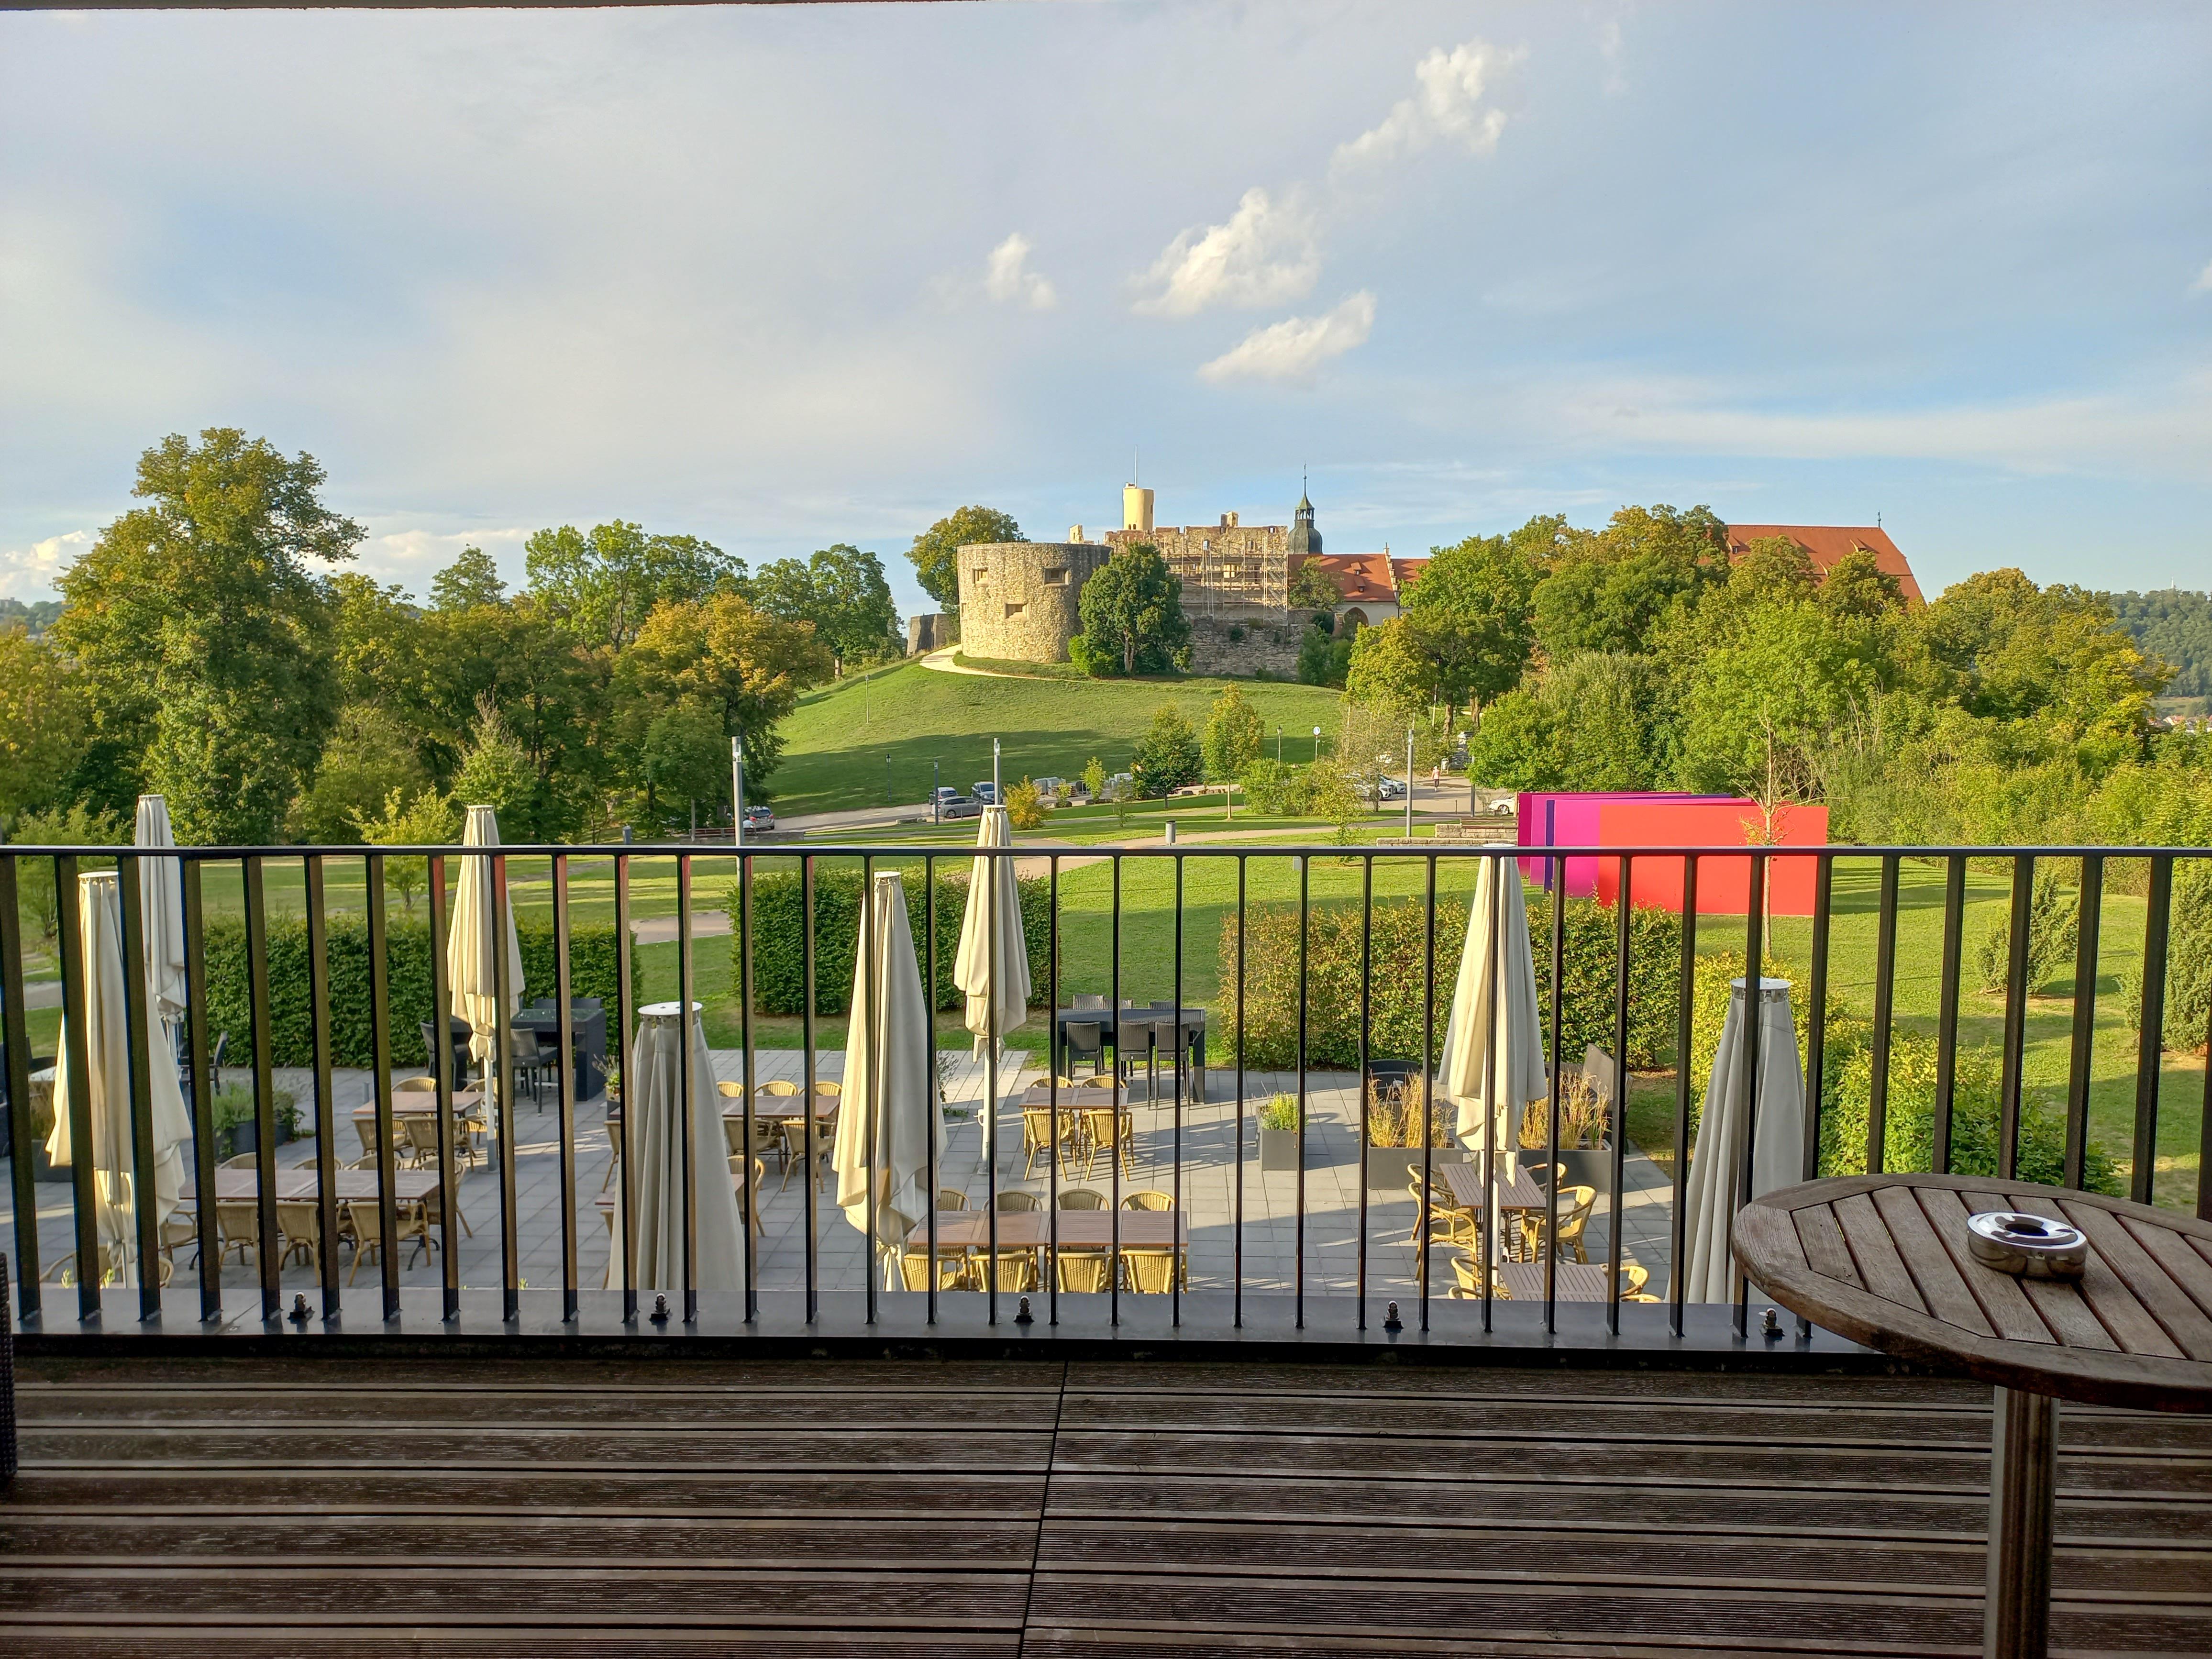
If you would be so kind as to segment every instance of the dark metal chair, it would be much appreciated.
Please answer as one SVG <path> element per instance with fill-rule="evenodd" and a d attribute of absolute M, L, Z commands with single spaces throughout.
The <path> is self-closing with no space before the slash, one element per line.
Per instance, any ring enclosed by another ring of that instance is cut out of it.
<path fill-rule="evenodd" d="M 1094 1021 L 1069 1021 L 1061 1025 L 1064 1057 L 1062 1069 L 1070 1071 L 1075 1060 L 1087 1058 L 1091 1060 L 1093 1075 L 1098 1075 L 1103 1067 L 1104 1041 L 1103 1024 Z"/>

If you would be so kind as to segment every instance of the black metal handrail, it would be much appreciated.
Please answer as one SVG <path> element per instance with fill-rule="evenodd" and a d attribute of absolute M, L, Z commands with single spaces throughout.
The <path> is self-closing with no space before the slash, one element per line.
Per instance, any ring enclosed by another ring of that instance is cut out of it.
<path fill-rule="evenodd" d="M 947 847 L 795 843 L 711 851 L 633 844 L 175 848 L 8 846 L 0 848 L 0 1074 L 4 1074 L 13 1148 L 15 1279 L 25 1326 L 42 1318 L 20 876 L 28 863 L 49 863 L 70 1085 L 56 1114 L 67 1113 L 76 1152 L 70 1175 L 77 1314 L 81 1327 L 97 1323 L 105 1263 L 98 1217 L 76 877 L 86 859 L 113 860 L 122 900 L 120 945 L 126 962 L 143 960 L 139 868 L 144 860 L 174 860 L 180 875 L 187 1006 L 182 1027 L 192 1132 L 200 1316 L 225 1318 L 215 1167 L 204 872 L 211 863 L 240 869 L 249 1016 L 259 1316 L 265 1324 L 285 1318 L 276 1158 L 267 866 L 297 860 L 303 869 L 316 1146 L 319 1310 L 306 1320 L 340 1317 L 327 876 L 332 862 L 360 866 L 367 916 L 380 1303 L 386 1321 L 401 1314 L 386 873 L 394 858 L 427 859 L 433 1012 L 446 1010 L 447 872 L 452 860 L 483 860 L 492 876 L 489 926 L 503 939 L 513 907 L 507 875 L 514 860 L 550 864 L 556 947 L 555 1020 L 570 1030 L 574 991 L 568 955 L 576 860 L 612 860 L 618 983 L 614 1039 L 626 1060 L 639 1015 L 632 1002 L 633 880 L 641 863 L 676 872 L 678 1001 L 688 1007 L 696 990 L 693 956 L 695 865 L 732 865 L 743 1089 L 744 1215 L 758 1215 L 763 1195 L 755 1185 L 755 878 L 762 864 L 799 869 L 804 915 L 817 916 L 815 875 L 822 862 L 858 865 L 866 879 L 880 862 L 923 866 L 923 968 L 934 1004 L 937 866 L 980 859 L 1043 863 L 1049 877 L 1048 981 L 1041 1000 L 1061 1005 L 1061 864 L 1110 862 L 1109 1018 L 1120 1018 L 1124 963 L 1123 870 L 1130 861 L 1172 865 L 1174 933 L 1170 968 L 1176 1008 L 1184 1007 L 1188 860 L 1233 860 L 1237 867 L 1234 1201 L 1227 1287 L 1232 1327 L 1246 1316 L 1247 944 L 1252 860 L 1294 860 L 1297 867 L 1297 1027 L 1295 1040 L 1298 1152 L 1291 1272 L 1291 1324 L 1308 1318 L 1309 967 L 1312 860 L 1357 861 L 1363 913 L 1358 1054 L 1361 1156 L 1367 1155 L 1376 862 L 1423 866 L 1422 1076 L 1434 1079 L 1439 964 L 1436 957 L 1440 865 L 1468 860 L 1533 860 L 1551 872 L 1548 1146 L 1560 1137 L 1566 882 L 1569 860 L 1604 860 L 1617 878 L 1607 1331 L 1620 1330 L 1632 961 L 1630 896 L 1638 866 L 1679 866 L 1682 888 L 1668 1328 L 1681 1335 L 1698 874 L 1717 864 L 1748 872 L 1742 936 L 1747 972 L 1755 975 L 1768 955 L 1765 897 L 1776 862 L 1812 860 L 1811 980 L 1806 1012 L 1805 1176 L 1817 1173 L 1824 1088 L 1836 865 L 1871 860 L 1878 871 L 1867 1169 L 1885 1160 L 1895 1024 L 1899 872 L 1904 860 L 1939 861 L 1945 870 L 1932 1163 L 1953 1162 L 1966 882 L 1970 860 L 2008 865 L 2011 874 L 1996 1178 L 2009 1179 L 2021 1146 L 2033 877 L 2040 863 L 2077 863 L 2081 878 L 2064 1147 L 2064 1175 L 2080 1185 L 2087 1150 L 2104 874 L 2113 859 L 2148 865 L 2132 1137 L 2131 1197 L 2153 1198 L 2163 1074 L 2160 1066 L 2176 864 L 2212 858 L 2197 848 L 1748 846 L 1536 848 L 1483 843 Z M 617 1158 L 623 1199 L 610 1245 L 621 1267 L 622 1319 L 634 1326 L 641 1290 L 675 1293 L 686 1327 L 702 1316 L 690 1171 L 692 1045 L 678 1043 L 684 1176 L 680 1284 L 641 1287 L 637 1281 L 635 1111 L 624 1111 Z M 805 1320 L 823 1317 L 820 1220 L 815 1176 L 817 924 L 802 930 L 800 1023 Z M 502 1312 L 507 1325 L 521 1317 L 526 1273 L 518 1232 L 513 1066 L 491 1067 Z M 443 1318 L 459 1318 L 459 1182 L 450 1043 L 433 1042 Z M 155 1189 L 151 1080 L 155 1064 L 144 975 L 124 974 L 131 1136 L 129 1164 L 136 1193 Z M 574 1066 L 558 1067 L 560 1322 L 580 1317 L 577 1128 Z M 989 1324 L 1001 1319 L 997 1182 L 1000 1100 L 995 1026 L 988 1033 L 983 1128 L 987 1139 L 988 1266 L 980 1300 Z M 1121 1320 L 1121 1130 L 1117 1095 L 1106 1304 L 1110 1324 Z M 1049 1247 L 1057 1259 L 1062 1100 L 1055 1025 L 1048 1076 L 1052 1133 L 1048 1177 Z M 1360 1171 L 1353 1322 L 1365 1331 L 1375 1299 L 1365 1170 Z M 1185 1044 L 1177 1041 L 1173 1063 L 1172 1194 L 1178 1215 L 1185 1202 Z M 2212 1074 L 2209 1074 L 2195 1208 L 2212 1217 Z M 1415 1237 L 1423 1265 L 1409 1292 L 1425 1331 L 1431 1322 L 1427 1214 L 1417 1211 Z M 933 1200 L 923 1297 L 927 1322 L 939 1316 L 939 1238 Z M 1744 1060 L 1756 1120 L 1760 1019 L 1743 1020 Z M 1478 1246 L 1481 1330 L 1492 1328 L 1487 1219 Z M 157 1260 L 159 1217 L 134 1207 L 139 1262 Z M 759 1259 L 744 1249 L 744 1320 L 760 1317 Z M 1557 1329 L 1557 1254 L 1546 1254 L 1542 1330 Z M 1423 1191 L 1435 1177 L 1439 1147 L 1423 1100 Z M 163 1310 L 156 1276 L 141 1271 L 138 1311 L 151 1322 Z M 1496 1213 L 1490 1112 L 1485 1114 L 1486 1218 Z M 1752 1188 L 1754 1134 L 1747 1133 L 1735 1189 L 1739 1201 Z M 865 1323 L 881 1314 L 873 1271 L 864 1270 Z M 1060 1316 L 1057 1273 L 1042 1286 L 1048 1322 Z M 508 1000 L 504 949 L 493 951 L 496 999 Z M 1181 1275 L 1170 1273 L 1170 1327 L 1182 1323 Z M 1559 1231 L 1559 1182 L 1551 1182 L 1546 1238 Z M 1747 1333 L 1747 1302 L 1735 1304 L 1735 1334 Z"/>

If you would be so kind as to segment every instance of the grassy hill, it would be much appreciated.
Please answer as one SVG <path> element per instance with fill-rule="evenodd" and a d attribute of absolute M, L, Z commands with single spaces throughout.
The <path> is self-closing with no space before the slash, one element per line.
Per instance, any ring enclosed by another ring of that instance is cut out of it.
<path fill-rule="evenodd" d="M 891 802 L 924 799 L 933 782 L 932 761 L 942 762 L 942 781 L 962 789 L 990 775 L 992 738 L 1004 743 L 1003 776 L 1010 783 L 1025 776 L 1075 776 L 1094 755 L 1112 771 L 1127 770 L 1133 744 L 1162 703 L 1173 702 L 1201 729 L 1212 702 L 1231 681 L 1210 678 L 1115 680 L 981 677 L 941 672 L 912 662 L 889 673 L 819 692 L 803 702 L 782 727 L 787 746 L 769 786 L 777 811 L 787 814 L 882 805 L 886 801 L 886 759 Z M 1285 757 L 1300 761 L 1311 756 L 1313 726 L 1332 733 L 1338 724 L 1338 693 L 1299 684 L 1237 681 L 1267 726 L 1271 754 L 1275 726 L 1285 727 Z"/>

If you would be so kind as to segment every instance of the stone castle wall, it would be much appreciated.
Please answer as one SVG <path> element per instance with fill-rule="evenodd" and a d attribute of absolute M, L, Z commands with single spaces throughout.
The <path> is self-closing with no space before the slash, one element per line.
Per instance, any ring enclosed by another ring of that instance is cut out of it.
<path fill-rule="evenodd" d="M 1205 675 L 1255 678 L 1262 672 L 1285 681 L 1295 678 L 1300 639 L 1309 617 L 1308 612 L 1275 612 L 1266 621 L 1191 616 L 1192 672 Z"/>
<path fill-rule="evenodd" d="M 1066 661 L 1070 641 L 1082 630 L 1078 599 L 1083 582 L 1106 563 L 1113 550 L 1103 544 L 1068 543 L 1012 543 L 963 545 L 957 551 L 960 592 L 960 635 L 963 654 L 982 658 L 1048 663 Z"/>

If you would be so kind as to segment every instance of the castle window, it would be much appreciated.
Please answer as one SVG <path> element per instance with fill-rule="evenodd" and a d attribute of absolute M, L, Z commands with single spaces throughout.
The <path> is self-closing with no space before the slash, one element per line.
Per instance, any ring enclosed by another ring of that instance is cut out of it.
<path fill-rule="evenodd" d="M 1069 573 L 1067 568 L 1046 568 L 1042 574 L 1045 586 L 1065 586 L 1068 585 Z"/>
<path fill-rule="evenodd" d="M 1022 615 L 1025 608 L 1024 605 L 1018 603 L 1006 603 L 1004 608 L 1004 617 L 1009 620 Z"/>

